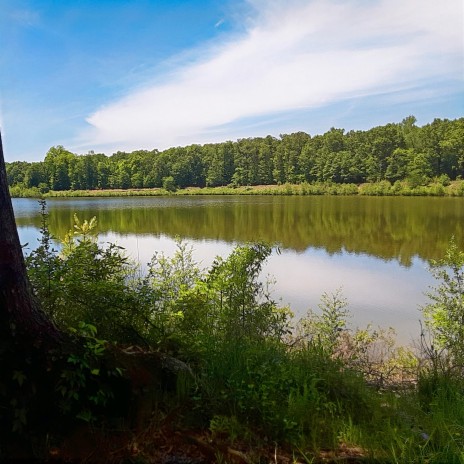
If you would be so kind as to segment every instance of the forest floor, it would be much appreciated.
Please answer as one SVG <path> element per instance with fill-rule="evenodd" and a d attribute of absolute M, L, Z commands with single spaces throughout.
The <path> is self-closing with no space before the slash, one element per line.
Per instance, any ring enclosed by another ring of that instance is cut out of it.
<path fill-rule="evenodd" d="M 103 432 L 84 426 L 65 439 L 61 445 L 50 448 L 48 462 L 119 463 L 155 464 L 211 464 L 215 463 L 248 464 L 294 464 L 341 463 L 352 464 L 372 462 L 362 449 L 341 444 L 337 450 L 320 450 L 310 455 L 277 446 L 273 443 L 252 444 L 239 441 L 231 443 L 220 437 L 212 437 L 211 433 L 194 430 L 173 430 L 170 426 L 148 428 L 138 433 L 123 431 Z"/>

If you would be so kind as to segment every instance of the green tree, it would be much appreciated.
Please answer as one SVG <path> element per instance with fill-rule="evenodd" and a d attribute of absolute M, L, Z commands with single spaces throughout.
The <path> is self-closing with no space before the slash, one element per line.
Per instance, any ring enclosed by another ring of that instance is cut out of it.
<path fill-rule="evenodd" d="M 172 176 L 166 176 L 168 177 L 164 177 L 162 181 L 162 185 L 165 190 L 169 192 L 174 192 L 178 189 L 177 188 L 174 177 Z"/>
<path fill-rule="evenodd" d="M 259 143 L 258 154 L 258 184 L 268 185 L 273 183 L 273 165 L 272 161 L 277 141 L 276 139 L 270 136 L 269 135 Z"/>
<path fill-rule="evenodd" d="M 346 298 L 343 297 L 341 289 L 337 289 L 334 293 L 330 294 L 326 293 L 322 294 L 319 306 L 319 314 L 310 309 L 305 317 L 299 321 L 299 335 L 317 345 L 322 347 L 328 354 L 333 355 L 338 347 L 342 336 L 347 329 L 347 320 L 350 315 L 349 311 L 346 309 L 348 305 Z"/>
<path fill-rule="evenodd" d="M 109 161 L 105 158 L 105 159 L 98 161 L 96 166 L 97 188 L 101 189 L 105 189 L 109 187 L 109 182 L 111 170 Z"/>
<path fill-rule="evenodd" d="M 212 187 L 225 185 L 224 164 L 224 158 L 222 153 L 221 153 L 219 144 L 215 145 L 209 145 L 203 148 L 203 150 L 206 155 L 204 161 L 207 166 L 206 185 Z"/>
<path fill-rule="evenodd" d="M 386 125 L 373 128 L 367 132 L 368 142 L 370 146 L 369 161 L 369 180 L 379 181 L 385 179 L 385 175 L 387 167 L 388 161 L 395 149 L 400 148 L 404 148 L 404 141 L 401 129 L 397 124 L 388 124 Z"/>
<path fill-rule="evenodd" d="M 201 157 L 202 154 L 200 145 L 192 145 L 185 148 L 177 148 L 172 151 L 171 157 L 172 157 L 170 174 L 174 179 L 176 185 L 182 188 L 190 186 L 194 186 L 201 187 L 205 185 L 204 168 Z"/>
<path fill-rule="evenodd" d="M 163 152 L 155 157 L 152 164 L 151 168 L 148 172 L 144 179 L 144 186 L 149 187 L 162 187 L 163 182 L 163 178 L 170 176 L 170 164 L 168 156 L 166 152 Z"/>
<path fill-rule="evenodd" d="M 11 163 L 6 163 L 6 171 L 8 183 L 9 187 L 10 186 L 21 184 L 25 181 L 25 175 L 31 164 L 26 162 L 20 161 L 15 161 Z"/>
<path fill-rule="evenodd" d="M 285 174 L 286 170 L 285 155 L 284 150 L 281 143 L 279 143 L 274 151 L 273 162 L 274 169 L 272 173 L 274 182 L 280 185 L 286 182 L 286 178 Z"/>
<path fill-rule="evenodd" d="M 407 178 L 409 183 L 414 187 L 420 185 L 426 185 L 430 180 L 433 174 L 432 164 L 430 158 L 429 154 L 425 153 L 416 153 L 410 161 L 408 168 Z"/>
<path fill-rule="evenodd" d="M 233 177 L 233 182 L 237 185 L 256 185 L 258 182 L 259 148 L 255 139 L 249 138 L 238 140 L 234 163 L 235 167 L 235 171 Z"/>
<path fill-rule="evenodd" d="M 386 179 L 392 182 L 405 179 L 410 172 L 411 166 L 413 163 L 415 156 L 413 149 L 406 149 L 396 148 L 393 152 L 387 159 L 387 166 L 385 174 Z"/>
<path fill-rule="evenodd" d="M 400 125 L 405 143 L 407 149 L 414 149 L 419 148 L 419 129 L 416 125 L 417 119 L 411 115 L 405 118 L 404 118 Z"/>
<path fill-rule="evenodd" d="M 300 183 L 304 176 L 299 163 L 302 150 L 306 144 L 310 139 L 309 135 L 303 132 L 299 132 L 295 133 L 281 135 L 281 145 L 283 150 L 284 156 L 285 181 L 292 183 Z"/>
<path fill-rule="evenodd" d="M 445 166 L 443 173 L 447 175 L 452 179 L 459 175 L 464 178 L 464 118 L 453 121 L 450 121 L 447 125 L 447 129 L 444 138 L 439 143 L 443 157 Z"/>
<path fill-rule="evenodd" d="M 25 171 L 24 176 L 24 184 L 28 187 L 37 187 L 42 184 L 47 185 L 48 181 L 47 172 L 46 174 L 45 166 L 43 162 L 34 162 L 29 164 Z"/>
<path fill-rule="evenodd" d="M 131 188 L 131 175 L 130 162 L 127 158 L 121 160 L 117 162 L 116 176 L 117 188 L 126 189 Z"/>
<path fill-rule="evenodd" d="M 54 190 L 69 190 L 71 186 L 70 174 L 69 169 L 71 164 L 75 158 L 75 155 L 68 151 L 62 146 L 57 146 L 49 149 L 45 157 L 44 161 L 49 181 L 50 188 Z"/>
<path fill-rule="evenodd" d="M 300 159 L 299 163 L 305 180 L 309 182 L 315 181 L 318 177 L 316 172 L 317 156 L 317 152 L 315 148 L 313 143 L 309 142 L 303 147 L 300 155 Z"/>
<path fill-rule="evenodd" d="M 278 310 L 277 306 L 270 296 L 266 283 L 259 279 L 263 264 L 273 250 L 269 245 L 257 244 L 236 247 L 231 254 L 225 259 L 219 257 L 215 259 L 205 279 L 205 283 L 213 292 L 210 296 L 213 302 L 212 306 L 214 325 L 219 332 L 227 340 L 247 337 L 254 339 L 266 336 L 281 338 L 288 330 L 287 322 L 288 312 Z"/>

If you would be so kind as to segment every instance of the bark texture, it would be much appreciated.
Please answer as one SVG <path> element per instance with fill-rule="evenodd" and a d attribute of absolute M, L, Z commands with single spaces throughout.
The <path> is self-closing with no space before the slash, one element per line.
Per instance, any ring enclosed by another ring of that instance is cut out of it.
<path fill-rule="evenodd" d="M 24 259 L 15 221 L 11 199 L 9 193 L 2 141 L 0 132 L 0 316 L 1 330 L 4 340 L 10 336 L 18 336 L 37 346 L 44 344 L 51 346 L 63 340 L 61 334 L 47 316 L 43 313 L 34 297 L 28 278 Z"/>
<path fill-rule="evenodd" d="M 38 456 L 33 446 L 45 443 L 47 434 L 56 418 L 58 411 L 55 392 L 55 387 L 59 371 L 52 368 L 51 360 L 58 358 L 64 347 L 70 348 L 72 344 L 68 338 L 63 335 L 43 312 L 35 298 L 28 276 L 15 221 L 11 199 L 9 193 L 2 141 L 0 132 L 0 373 L 0 459 L 27 459 Z M 26 431 L 31 432 L 26 439 Z"/>

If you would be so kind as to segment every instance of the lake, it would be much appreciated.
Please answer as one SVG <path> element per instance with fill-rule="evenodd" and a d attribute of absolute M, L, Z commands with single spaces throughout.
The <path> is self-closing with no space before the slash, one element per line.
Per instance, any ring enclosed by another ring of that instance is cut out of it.
<path fill-rule="evenodd" d="M 279 245 L 280 253 L 274 252 L 265 266 L 264 276 L 269 275 L 275 280 L 272 293 L 276 300 L 291 307 L 298 318 L 310 307 L 316 310 L 321 293 L 335 291 L 341 287 L 352 314 L 351 326 L 364 326 L 368 323 L 396 329 L 399 341 L 406 343 L 419 337 L 420 305 L 428 302 L 424 293 L 435 283 L 428 271 L 430 260 L 440 258 L 446 249 L 450 236 L 454 236 L 459 246 L 464 248 L 464 198 L 328 196 L 297 197 L 289 196 L 173 196 L 169 197 L 69 198 L 47 200 L 50 232 L 57 237 L 63 237 L 72 226 L 74 212 L 82 220 L 97 216 L 100 241 L 115 242 L 127 249 L 128 253 L 144 266 L 156 250 L 172 256 L 176 246 L 175 237 L 181 237 L 193 246 L 195 258 L 206 268 L 217 255 L 226 256 L 236 244 L 261 240 Z M 36 248 L 41 220 L 38 202 L 32 199 L 12 199 L 21 242 L 29 242 L 28 249 Z"/>

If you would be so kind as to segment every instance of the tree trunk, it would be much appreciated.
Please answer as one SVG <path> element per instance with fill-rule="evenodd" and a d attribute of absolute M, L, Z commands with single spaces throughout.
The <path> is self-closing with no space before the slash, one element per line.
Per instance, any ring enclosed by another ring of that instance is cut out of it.
<path fill-rule="evenodd" d="M 27 459 L 37 455 L 34 448 L 38 443 L 45 444 L 48 431 L 56 424 L 59 411 L 55 387 L 60 374 L 60 368 L 52 364 L 58 359 L 66 359 L 64 354 L 76 346 L 74 342 L 59 330 L 41 309 L 30 284 L 16 226 L 7 180 L 1 135 L 0 132 L 0 373 L 0 459 Z M 28 430 L 28 436 L 24 435 Z"/>
<path fill-rule="evenodd" d="M 9 193 L 2 142 L 0 132 L 0 325 L 0 333 L 2 337 L 2 344 L 6 342 L 13 337 L 18 337 L 27 343 L 31 343 L 36 347 L 43 345 L 52 348 L 63 341 L 63 336 L 49 319 L 41 310 L 35 298 L 28 278 L 24 259 L 15 221 L 11 199 Z"/>

